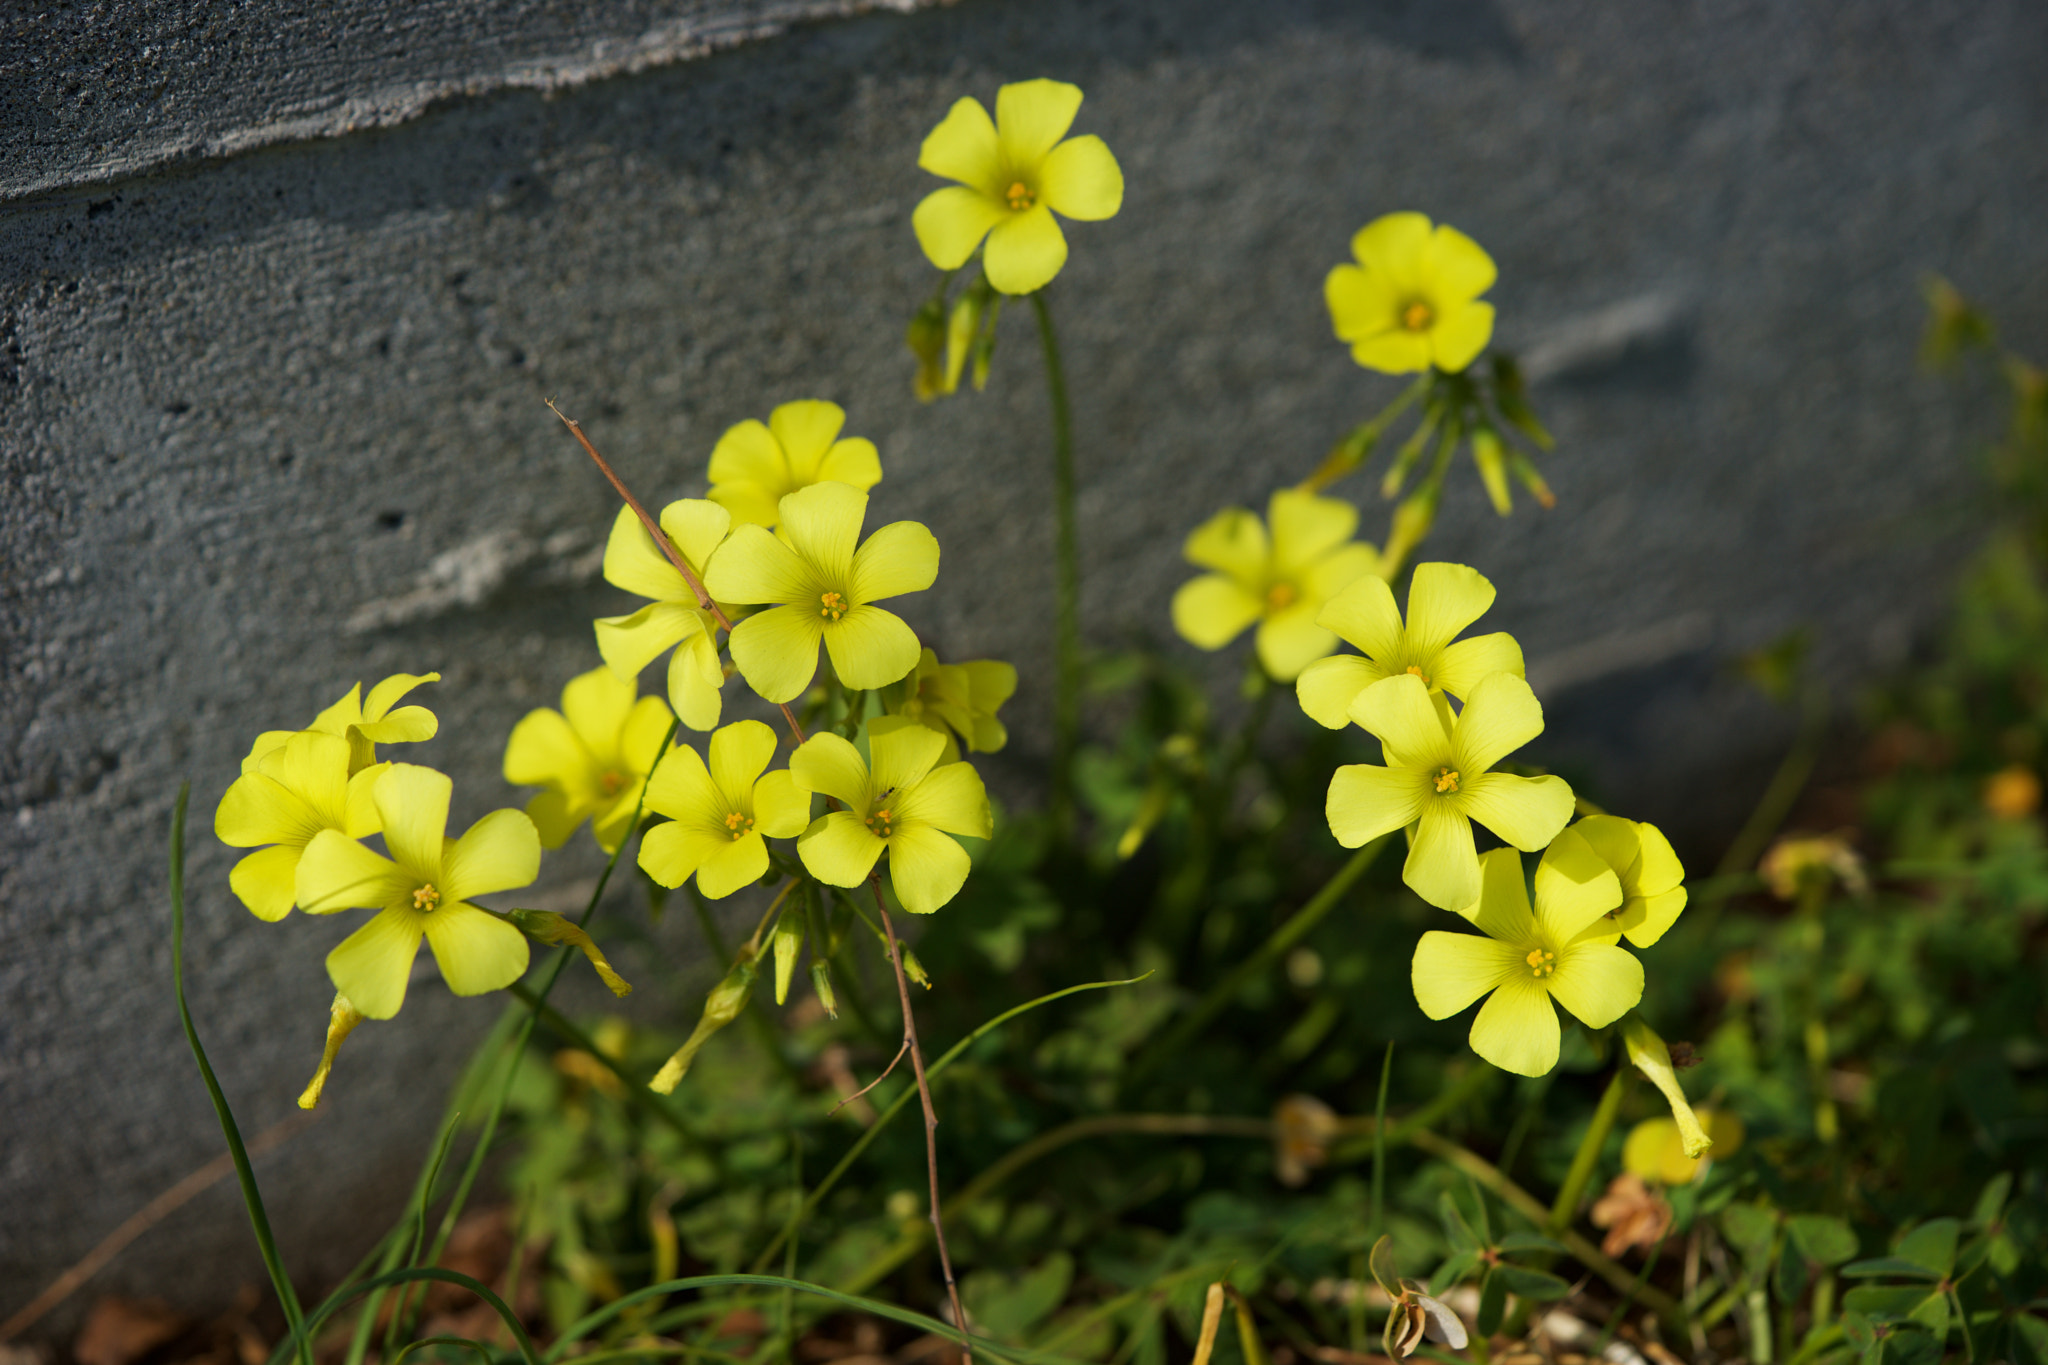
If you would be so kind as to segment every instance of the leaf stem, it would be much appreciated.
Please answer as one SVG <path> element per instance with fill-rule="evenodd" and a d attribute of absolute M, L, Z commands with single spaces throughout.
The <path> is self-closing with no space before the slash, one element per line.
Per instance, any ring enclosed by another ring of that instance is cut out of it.
<path fill-rule="evenodd" d="M 1056 587 L 1056 678 L 1050 812 L 1055 830 L 1063 835 L 1071 832 L 1074 817 L 1072 775 L 1074 756 L 1078 744 L 1081 661 L 1079 618 L 1080 579 L 1076 519 L 1076 483 L 1071 415 L 1060 349 L 1049 309 L 1042 290 L 1030 295 L 1042 344 L 1053 427 Z"/>

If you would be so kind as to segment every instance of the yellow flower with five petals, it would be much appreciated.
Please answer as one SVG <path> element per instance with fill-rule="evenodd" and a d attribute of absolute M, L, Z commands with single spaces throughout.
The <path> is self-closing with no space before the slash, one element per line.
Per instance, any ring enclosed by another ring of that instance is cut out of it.
<path fill-rule="evenodd" d="M 1568 784 L 1554 776 L 1531 778 L 1488 770 L 1542 732 L 1542 710 L 1524 679 L 1498 672 L 1481 679 L 1457 716 L 1415 674 L 1401 673 L 1371 685 L 1351 707 L 1354 719 L 1382 742 L 1386 766 L 1362 764 L 1339 767 L 1331 780 L 1327 801 L 1328 823 L 1341 844 L 1354 848 L 1390 831 L 1414 826 L 1402 879 L 1428 903 L 1453 911 L 1469 905 L 1480 895 L 1480 869 L 1471 826 L 1475 820 L 1524 852 L 1542 849 L 1558 836 L 1575 809 Z"/>
<path fill-rule="evenodd" d="M 334 830 L 323 831 L 308 842 L 297 872 L 298 901 L 309 914 L 373 907 L 379 912 L 328 954 L 327 966 L 332 983 L 364 1017 L 390 1019 L 402 1007 L 413 962 L 424 936 L 451 991 L 462 996 L 506 988 L 525 971 L 530 957 L 526 937 L 504 919 L 470 903 L 471 897 L 529 886 L 538 874 L 542 849 L 533 821 L 521 811 L 505 809 L 486 814 L 456 840 L 445 835 L 453 783 L 435 769 L 393 763 L 372 788 L 388 858 Z"/>
<path fill-rule="evenodd" d="M 882 472 L 875 446 L 865 438 L 840 438 L 846 414 L 839 405 L 818 399 L 785 403 L 775 408 L 766 424 L 751 418 L 728 429 L 715 446 L 709 463 L 710 500 L 728 509 L 735 523 L 775 526 L 781 498 L 820 481 L 840 482 L 864 493 L 881 480 Z"/>
<path fill-rule="evenodd" d="M 930 193 L 916 208 L 912 223 L 920 244 L 935 267 L 951 271 L 965 264 L 986 236 L 984 267 L 990 285 L 1008 295 L 1030 294 L 1050 283 L 1067 259 L 1067 243 L 1053 213 L 1081 221 L 1104 221 L 1120 211 L 1124 181 L 1116 159 L 1098 136 L 1065 137 L 1082 103 L 1082 92 L 1072 84 L 1040 79 L 1004 85 L 998 93 L 994 120 L 975 98 L 961 98 L 922 143 L 918 164 L 923 169 L 959 183 Z"/>
<path fill-rule="evenodd" d="M 704 732 L 715 728 L 720 718 L 725 674 L 716 642 L 717 618 L 702 607 L 691 585 L 660 550 L 631 508 L 619 508 L 604 557 L 603 577 L 613 585 L 652 600 L 631 614 L 597 619 L 594 624 L 599 652 L 614 673 L 629 683 L 662 652 L 673 647 L 666 680 L 669 702 L 683 726 Z M 669 503 L 659 517 L 665 535 L 702 582 L 707 561 L 727 537 L 732 518 L 725 508 L 707 500 L 687 499 Z"/>
<path fill-rule="evenodd" d="M 399 707 L 395 704 L 420 684 L 440 681 L 438 672 L 421 675 L 393 674 L 376 684 L 365 699 L 360 683 L 316 716 L 307 729 L 339 736 L 350 743 L 350 774 L 376 764 L 375 743 L 418 742 L 433 738 L 439 728 L 436 716 L 422 705 Z M 242 772 L 251 771 L 265 754 L 283 745 L 296 731 L 277 730 L 260 733 L 242 763 Z"/>
<path fill-rule="evenodd" d="M 1187 560 L 1215 571 L 1184 583 L 1172 600 L 1172 617 L 1177 633 L 1201 649 L 1218 650 L 1257 622 L 1256 648 L 1261 664 L 1276 681 L 1293 681 L 1307 665 L 1334 649 L 1338 636 L 1317 621 L 1329 599 L 1359 579 L 1379 572 L 1379 555 L 1370 544 L 1352 541 L 1359 513 L 1351 503 L 1295 489 L 1283 489 L 1272 495 L 1265 523 L 1250 509 L 1228 507 L 1190 533 L 1183 549 Z"/>
<path fill-rule="evenodd" d="M 1363 653 L 1320 658 L 1303 670 L 1297 682 L 1297 695 L 1304 712 L 1326 728 L 1342 729 L 1350 719 L 1350 705 L 1367 688 L 1386 677 L 1407 672 L 1419 676 L 1430 689 L 1464 699 L 1481 678 L 1494 671 L 1524 676 L 1524 659 L 1518 643 L 1504 631 L 1452 642 L 1493 604 L 1495 589 L 1485 577 L 1465 565 L 1435 562 L 1418 565 L 1411 578 L 1406 621 L 1396 607 L 1389 584 L 1377 576 L 1361 577 L 1331 600 L 1316 620 Z"/>
<path fill-rule="evenodd" d="M 1611 913 L 1610 932 L 1625 936 L 1638 948 L 1652 947 L 1669 930 L 1687 903 L 1684 868 L 1666 837 L 1654 825 L 1603 814 L 1586 817 L 1572 826 L 1616 872 L 1624 893 L 1624 903 Z"/>
<path fill-rule="evenodd" d="M 1504 1070 L 1530 1077 L 1547 1074 L 1557 1063 L 1562 1035 L 1552 1000 L 1592 1028 L 1610 1025 L 1640 1001 L 1645 980 L 1640 962 L 1600 931 L 1605 915 L 1622 901 L 1621 887 L 1611 868 L 1576 834 L 1565 830 L 1546 851 L 1536 871 L 1534 910 L 1525 887 L 1521 855 L 1513 849 L 1494 849 L 1484 856 L 1483 890 L 1465 913 L 1483 934 L 1429 931 L 1419 940 L 1412 962 L 1412 984 L 1419 1005 L 1431 1019 L 1448 1019 L 1484 996 L 1489 997 L 1471 1026 L 1470 1043 L 1476 1054 Z"/>
<path fill-rule="evenodd" d="M 539 707 L 518 721 L 509 737 L 502 769 L 508 783 L 546 788 L 525 807 L 545 848 L 559 848 L 586 819 L 592 820 L 593 834 L 606 853 L 614 851 L 630 831 L 646 777 L 659 757 L 672 715 L 659 697 L 636 697 L 636 685 L 601 667 L 572 679 L 563 690 L 561 711 Z"/>
<path fill-rule="evenodd" d="M 868 501 L 866 494 L 834 481 L 811 485 L 781 499 L 779 533 L 754 524 L 739 526 L 712 558 L 704 576 L 708 590 L 720 600 L 769 606 L 735 625 L 730 642 L 731 658 L 750 686 L 769 702 L 785 703 L 802 694 L 816 673 L 819 647 L 823 644 L 841 684 L 859 690 L 879 688 L 902 679 L 918 662 L 921 648 L 910 626 L 875 602 L 932 586 L 938 568 L 939 546 L 929 530 L 918 522 L 900 521 L 881 527 L 856 548 Z"/>
<path fill-rule="evenodd" d="M 709 767 L 693 748 L 680 744 L 667 755 L 647 787 L 647 808 L 670 819 L 643 836 L 638 863 L 659 884 L 673 889 L 695 874 L 699 892 L 711 899 L 722 898 L 760 879 L 770 866 L 764 837 L 796 838 L 810 820 L 810 797 L 786 770 L 766 771 L 778 745 L 774 731 L 758 721 L 744 720 L 719 728 L 709 739 Z"/>
<path fill-rule="evenodd" d="M 274 922 L 288 915 L 295 903 L 297 870 L 305 846 L 322 830 L 338 830 L 349 838 L 367 837 L 380 827 L 371 787 L 390 764 L 375 765 L 350 775 L 350 742 L 338 734 L 310 730 L 292 733 L 281 743 L 264 751 L 229 787 L 216 811 L 215 832 L 225 845 L 258 849 L 238 861 L 230 874 L 230 886 L 247 908 L 261 919 Z"/>
<path fill-rule="evenodd" d="M 1337 337 L 1351 345 L 1354 360 L 1365 368 L 1396 374 L 1435 369 L 1452 374 L 1463 370 L 1483 351 L 1493 332 L 1494 308 L 1477 298 L 1495 282 L 1497 270 L 1489 255 L 1466 235 L 1447 225 L 1435 226 L 1421 213 L 1399 212 L 1380 217 L 1356 233 L 1351 244 L 1357 262 L 1335 266 L 1326 278 L 1325 295 Z"/>
<path fill-rule="evenodd" d="M 792 755 L 790 771 L 799 786 L 837 799 L 846 808 L 827 812 L 802 833 L 797 847 L 810 874 L 831 885 L 852 887 L 865 881 L 884 852 L 888 854 L 890 880 L 899 902 L 909 913 L 930 914 L 952 899 L 963 885 L 972 864 L 969 855 L 951 834 L 987 839 L 993 833 L 990 808 L 982 780 L 969 763 L 941 761 L 946 741 L 931 729 L 907 717 L 881 717 L 866 726 L 869 756 L 843 737 L 829 732 L 814 735 Z"/>
<path fill-rule="evenodd" d="M 962 742 L 970 752 L 997 752 L 1007 744 L 1007 730 L 995 713 L 1016 691 L 1017 675 L 1014 665 L 994 660 L 971 660 L 956 664 L 941 664 L 933 650 L 925 647 L 913 672 L 885 692 L 884 701 L 888 713 L 913 718 L 946 738 L 944 762 L 959 760 Z"/>

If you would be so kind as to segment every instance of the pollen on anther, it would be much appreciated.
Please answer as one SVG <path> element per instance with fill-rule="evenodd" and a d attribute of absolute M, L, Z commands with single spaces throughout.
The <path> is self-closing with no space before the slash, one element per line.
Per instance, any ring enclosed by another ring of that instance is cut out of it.
<path fill-rule="evenodd" d="M 1428 328 L 1433 321 L 1433 311 L 1427 303 L 1418 300 L 1410 303 L 1401 311 L 1400 318 L 1403 327 L 1412 332 L 1419 332 Z"/>
<path fill-rule="evenodd" d="M 1459 789 L 1459 773 L 1446 767 L 1441 769 L 1434 779 L 1435 791 L 1440 794 L 1456 793 Z"/>
<path fill-rule="evenodd" d="M 828 591 L 820 595 L 821 608 L 820 615 L 834 622 L 842 619 L 848 609 L 844 595 L 835 591 Z"/>
<path fill-rule="evenodd" d="M 1533 948 L 1525 957 L 1524 961 L 1532 970 L 1532 975 L 1541 978 L 1555 973 L 1555 953 L 1539 948 Z"/>
<path fill-rule="evenodd" d="M 891 809 L 883 808 L 873 812 L 866 818 L 865 822 L 869 829 L 878 836 L 884 838 L 891 837 L 893 830 L 893 818 Z"/>
<path fill-rule="evenodd" d="M 725 817 L 724 824 L 732 840 L 737 841 L 745 837 L 754 830 L 755 823 L 752 818 L 740 812 L 732 812 Z"/>
<path fill-rule="evenodd" d="M 1006 201 L 1012 210 L 1023 211 L 1033 207 L 1036 195 L 1022 181 L 1012 183 L 1006 193 Z"/>
<path fill-rule="evenodd" d="M 1405 670 L 1407 674 L 1415 676 L 1422 680 L 1427 685 L 1430 681 L 1429 676 L 1421 670 L 1419 666 L 1410 664 Z"/>
<path fill-rule="evenodd" d="M 413 906 L 416 911 L 431 911 L 436 907 L 441 895 L 432 884 L 428 883 L 414 889 L 412 893 Z"/>
<path fill-rule="evenodd" d="M 1267 607 L 1273 611 L 1283 610 L 1294 604 L 1299 596 L 1299 591 L 1294 584 L 1286 582 L 1278 582 L 1269 587 L 1266 594 Z"/>

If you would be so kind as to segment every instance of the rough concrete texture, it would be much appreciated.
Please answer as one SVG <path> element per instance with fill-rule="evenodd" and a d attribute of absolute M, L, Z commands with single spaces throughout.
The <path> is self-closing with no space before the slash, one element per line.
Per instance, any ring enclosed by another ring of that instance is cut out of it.
<path fill-rule="evenodd" d="M 1080 125 L 1117 149 L 1130 187 L 1120 218 L 1072 230 L 1073 259 L 1053 290 L 1077 390 L 1089 639 L 1161 638 L 1183 533 L 1214 509 L 1302 476 L 1336 434 L 1396 392 L 1331 343 L 1319 285 L 1357 225 L 1393 207 L 1419 207 L 1474 234 L 1500 261 L 1501 339 L 1541 362 L 1559 509 L 1496 522 L 1472 479 L 1456 480 L 1430 553 L 1483 567 L 1552 702 L 1556 755 L 1632 811 L 1707 826 L 1746 806 L 1777 741 L 1770 712 L 1725 679 L 1730 656 L 1809 622 L 1836 678 L 1863 679 L 1896 664 L 1936 618 L 1967 538 L 1973 469 L 1951 391 L 1912 370 L 1921 272 L 1942 269 L 2044 351 L 2048 12 L 2026 2 L 1849 4 L 980 0 L 949 9 L 830 22 L 704 59 L 546 94 L 518 89 L 446 102 L 402 126 L 278 147 L 17 204 L 0 221 L 0 542 L 4 542 L 0 912 L 0 1307 L 9 1308 L 220 1145 L 170 1007 L 161 847 L 176 784 L 194 783 L 190 988 L 200 1023 L 247 1133 L 285 1118 L 319 1048 L 332 921 L 258 925 L 230 899 L 209 816 L 253 731 L 309 716 L 356 679 L 437 667 L 442 737 L 414 752 L 456 776 L 458 823 L 512 799 L 495 768 L 510 723 L 595 662 L 588 619 L 624 601 L 591 576 L 612 502 L 540 399 L 556 395 L 651 501 L 696 491 L 717 433 L 799 395 L 840 400 L 885 460 L 875 515 L 927 520 L 946 548 L 939 585 L 904 612 L 946 655 L 1014 658 L 1026 678 L 994 780 L 1023 791 L 1045 733 L 1050 585 L 1045 418 L 1034 338 L 1013 312 L 988 394 L 921 408 L 911 399 L 900 327 L 933 278 L 910 236 L 917 141 L 955 97 L 1047 73 L 1088 90 Z M 288 1256 L 313 1281 L 352 1260 L 406 1178 L 444 1085 L 495 1010 L 422 980 L 401 1019 L 351 1040 L 320 1118 L 259 1164 Z M 204 1304 L 259 1276 L 230 1186 L 222 1186 L 144 1239 L 95 1283 Z M 655 987 L 691 950 L 665 928 L 636 960 Z M 583 844 L 544 874 L 565 904 L 594 866 Z M 422 62 L 406 77 L 439 88 L 465 73 Z"/>

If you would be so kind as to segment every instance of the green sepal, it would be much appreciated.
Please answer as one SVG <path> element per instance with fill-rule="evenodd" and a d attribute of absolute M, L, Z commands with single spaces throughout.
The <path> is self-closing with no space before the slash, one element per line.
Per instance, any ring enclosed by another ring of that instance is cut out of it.
<path fill-rule="evenodd" d="M 614 996 L 623 998 L 633 990 L 632 986 L 619 976 L 589 934 L 573 922 L 554 912 L 522 909 L 514 909 L 507 916 L 514 925 L 532 938 L 548 944 L 571 946 L 580 950 Z"/>

